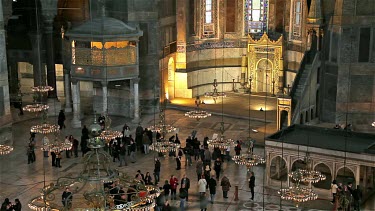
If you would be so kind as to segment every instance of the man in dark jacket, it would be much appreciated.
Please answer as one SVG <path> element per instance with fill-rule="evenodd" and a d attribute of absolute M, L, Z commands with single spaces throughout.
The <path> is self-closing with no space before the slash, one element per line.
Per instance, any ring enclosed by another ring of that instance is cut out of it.
<path fill-rule="evenodd" d="M 62 196 L 62 203 L 64 207 L 65 208 L 66 208 L 70 209 L 73 197 L 72 192 L 69 191 L 71 190 L 67 187 L 63 193 Z"/>
<path fill-rule="evenodd" d="M 208 180 L 208 184 L 210 192 L 211 201 L 212 205 L 214 203 L 214 199 L 216 194 L 216 189 L 217 183 L 214 177 L 213 176 Z"/>
<path fill-rule="evenodd" d="M 216 179 L 218 180 L 220 177 L 221 167 L 222 161 L 221 163 L 220 158 L 217 158 L 214 164 L 214 169 L 216 173 Z"/>
<path fill-rule="evenodd" d="M 190 179 L 185 176 L 187 175 L 183 175 L 183 178 L 181 180 L 181 188 L 182 188 L 184 184 L 186 191 L 186 201 L 188 201 L 188 191 L 190 187 Z"/>
<path fill-rule="evenodd" d="M 60 110 L 58 117 L 58 124 L 60 128 L 61 131 L 64 126 L 65 129 L 65 125 L 64 122 L 66 118 L 65 117 L 64 111 L 62 110 Z"/>
<path fill-rule="evenodd" d="M 154 169 L 155 185 L 160 181 L 160 172 L 161 164 L 159 159 L 157 158 L 155 158 Z"/>
<path fill-rule="evenodd" d="M 250 172 L 249 186 L 251 193 L 251 200 L 254 200 L 254 195 L 255 179 L 254 172 Z"/>
<path fill-rule="evenodd" d="M 225 174 L 223 178 L 222 177 L 221 183 L 223 194 L 223 198 L 228 198 L 227 194 L 230 189 L 231 185 L 229 180 Z"/>

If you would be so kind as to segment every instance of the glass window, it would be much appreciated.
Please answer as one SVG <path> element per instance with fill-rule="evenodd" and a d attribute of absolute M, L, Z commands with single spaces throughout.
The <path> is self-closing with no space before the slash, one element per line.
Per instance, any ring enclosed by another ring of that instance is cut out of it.
<path fill-rule="evenodd" d="M 205 23 L 212 23 L 212 0 L 206 0 L 206 6 L 205 11 L 206 9 L 205 19 Z"/>
<path fill-rule="evenodd" d="M 293 24 L 293 36 L 298 39 L 301 35 L 301 28 L 302 10 L 302 4 L 301 0 L 295 0 L 294 3 L 294 9 L 293 7 L 294 13 L 294 21 L 292 22 Z"/>
<path fill-rule="evenodd" d="M 250 33 L 260 33 L 264 32 L 267 26 L 268 10 L 268 0 L 245 0 L 245 4 L 244 25 L 245 34 Z"/>

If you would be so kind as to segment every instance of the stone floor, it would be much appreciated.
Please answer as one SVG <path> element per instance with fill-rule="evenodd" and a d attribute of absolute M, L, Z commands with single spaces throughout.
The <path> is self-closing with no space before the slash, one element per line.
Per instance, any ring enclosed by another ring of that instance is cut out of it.
<path fill-rule="evenodd" d="M 78 174 L 82 168 L 81 158 L 62 158 L 62 168 L 52 168 L 50 158 L 44 158 L 41 151 L 37 149 L 37 161 L 32 164 L 27 164 L 26 148 L 29 136 L 29 130 L 32 125 L 39 123 L 42 119 L 31 114 L 26 114 L 22 116 L 18 116 L 16 111 L 13 111 L 15 123 L 12 125 L 14 150 L 10 155 L 0 156 L 0 201 L 7 197 L 12 201 L 18 197 L 22 203 L 24 210 L 30 210 L 27 206 L 27 202 L 33 197 L 38 195 L 44 184 L 48 184 L 63 176 Z M 251 132 L 251 136 L 257 140 L 256 154 L 264 155 L 263 141 L 265 136 L 274 132 L 276 128 L 274 120 L 276 111 L 272 109 L 273 99 L 267 101 L 261 96 L 254 98 L 253 103 L 261 107 L 268 103 L 264 108 L 271 108 L 263 112 L 254 107 L 251 120 L 247 119 L 248 115 L 248 102 L 241 102 L 241 97 L 231 96 L 234 100 L 231 106 L 225 105 L 226 115 L 222 115 L 222 104 L 208 104 L 203 107 L 217 114 L 209 118 L 198 121 L 184 117 L 182 110 L 190 109 L 195 106 L 191 103 L 183 108 L 174 101 L 170 106 L 178 109 L 167 109 L 166 114 L 167 123 L 179 128 L 178 133 L 184 147 L 184 140 L 194 130 L 198 131 L 197 135 L 200 141 L 205 136 L 211 137 L 213 133 L 219 133 L 220 122 L 224 122 L 226 136 L 235 140 L 245 139 L 249 136 L 248 127 L 259 132 Z M 246 168 L 236 165 L 232 162 L 224 162 L 224 172 L 230 179 L 232 186 L 227 199 L 222 198 L 221 187 L 218 187 L 215 203 L 207 206 L 208 210 L 229 210 L 280 210 L 332 210 L 332 206 L 328 200 L 319 199 L 315 201 L 301 204 L 298 209 L 292 204 L 281 200 L 277 193 L 278 187 L 263 187 L 264 175 L 264 166 L 257 166 L 253 168 L 256 177 L 255 200 L 250 202 L 250 194 L 247 181 L 249 177 Z M 175 170 L 175 160 L 169 157 L 161 159 L 162 165 L 161 181 L 168 179 L 173 174 L 180 179 L 185 174 L 191 179 L 190 198 L 187 204 L 187 210 L 199 210 L 199 203 L 197 197 L 197 187 L 194 161 L 192 166 L 186 166 L 183 158 L 182 170 Z M 144 173 L 153 171 L 153 158 L 157 154 L 153 152 L 148 155 L 137 153 L 137 162 L 126 167 L 118 167 L 118 163 L 112 163 L 112 168 L 117 168 L 130 175 L 135 175 L 138 169 Z M 129 119 L 117 117 L 112 117 L 112 129 L 121 130 L 124 123 L 129 125 L 133 135 L 136 125 Z M 69 135 L 80 137 L 82 129 L 72 129 L 69 124 L 72 118 L 68 113 L 66 122 L 67 128 L 61 131 L 60 138 Z M 142 116 L 142 126 L 146 127 L 158 122 L 158 115 Z M 88 125 L 92 124 L 93 116 L 85 116 L 81 123 Z M 239 201 L 234 201 L 234 185 L 239 186 Z M 171 201 L 172 206 L 178 211 L 179 201 Z M 50 117 L 49 122 L 57 122 L 56 117 Z M 39 147 L 42 135 L 37 136 Z M 371 204 L 367 210 L 375 210 Z M 233 104 L 241 105 L 234 109 Z M 73 206 L 77 206 L 77 202 L 73 202 Z M 232 148 L 231 155 L 235 154 Z"/>

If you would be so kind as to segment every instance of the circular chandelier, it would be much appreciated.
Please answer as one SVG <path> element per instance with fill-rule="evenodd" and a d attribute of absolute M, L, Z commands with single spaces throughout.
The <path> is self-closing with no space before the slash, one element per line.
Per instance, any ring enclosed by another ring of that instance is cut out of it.
<path fill-rule="evenodd" d="M 35 86 L 37 87 L 33 87 L 30 89 L 34 92 L 46 92 L 53 91 L 54 89 L 53 87 L 49 86 Z"/>
<path fill-rule="evenodd" d="M 197 119 L 197 120 L 211 116 L 211 113 L 208 112 L 200 109 L 199 107 L 203 102 L 201 101 L 199 96 L 196 96 L 195 104 L 196 106 L 195 110 L 189 111 L 185 113 L 185 117 L 186 116 L 190 118 Z"/>
<path fill-rule="evenodd" d="M 226 96 L 225 92 L 218 92 L 217 88 L 218 84 L 217 83 L 217 79 L 214 79 L 213 86 L 214 87 L 213 92 L 207 92 L 205 93 L 205 97 L 208 97 L 213 98 L 213 99 L 216 104 L 216 99 L 220 97 L 226 97 Z"/>
<path fill-rule="evenodd" d="M 176 127 L 166 124 L 160 123 L 160 124 L 153 126 L 148 127 L 148 130 L 151 130 L 152 132 L 167 133 L 175 132 L 177 129 Z"/>
<path fill-rule="evenodd" d="M 12 146 L 4 145 L 0 145 L 0 155 L 4 155 L 8 154 L 13 151 L 13 147 Z"/>
<path fill-rule="evenodd" d="M 164 153 L 176 151 L 180 148 L 180 144 L 177 144 L 168 140 L 165 140 L 163 139 L 159 142 L 154 142 L 150 145 L 149 149 L 160 153 Z"/>
<path fill-rule="evenodd" d="M 224 151 L 235 142 L 234 141 L 233 139 L 226 139 L 225 136 L 221 135 L 221 137 L 210 140 L 207 141 L 209 147 L 214 148 L 218 148 L 222 151 Z"/>
<path fill-rule="evenodd" d="M 51 143 L 47 141 L 48 142 L 44 142 L 41 148 L 42 151 L 58 152 L 67 151 L 65 150 L 70 150 L 72 147 L 72 143 L 69 141 L 58 141 L 56 138 L 55 141 Z"/>
<path fill-rule="evenodd" d="M 302 169 L 298 169 L 298 170 L 292 172 L 288 174 L 288 176 L 298 183 L 301 182 L 316 183 L 318 182 L 326 179 L 326 176 L 320 172 L 319 171 Z"/>
<path fill-rule="evenodd" d="M 57 125 L 52 124 L 44 123 L 45 124 L 37 125 L 32 126 L 30 131 L 33 133 L 47 134 L 52 133 L 59 132 L 59 126 Z"/>
<path fill-rule="evenodd" d="M 296 203 L 296 207 L 298 207 L 298 204 L 302 202 L 313 201 L 311 200 L 316 200 L 318 196 L 312 189 L 308 188 L 300 187 L 298 183 L 296 186 L 294 186 L 287 188 L 279 190 L 278 193 L 283 200 L 288 200 L 293 202 Z"/>
<path fill-rule="evenodd" d="M 99 138 L 104 140 L 108 142 L 114 139 L 123 137 L 123 135 L 120 131 L 106 130 L 105 130 L 100 133 Z"/>
<path fill-rule="evenodd" d="M 40 104 L 34 104 L 30 105 L 27 105 L 22 108 L 24 110 L 22 111 L 35 112 L 39 112 L 44 111 L 49 109 L 49 106 L 48 105 Z"/>
<path fill-rule="evenodd" d="M 240 165 L 244 165 L 245 166 L 249 169 L 253 166 L 260 165 L 258 164 L 263 164 L 266 162 L 264 158 L 262 156 L 253 154 L 254 153 L 245 153 L 241 155 L 232 156 L 234 157 L 232 158 L 236 164 Z"/>

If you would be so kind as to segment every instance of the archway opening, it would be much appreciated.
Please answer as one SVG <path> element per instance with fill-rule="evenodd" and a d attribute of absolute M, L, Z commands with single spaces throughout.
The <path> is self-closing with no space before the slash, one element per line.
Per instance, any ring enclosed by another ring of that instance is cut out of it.
<path fill-rule="evenodd" d="M 276 180 L 283 181 L 287 181 L 287 177 L 288 175 L 286 163 L 284 159 L 282 157 L 278 156 L 271 160 L 270 171 L 270 178 Z"/>
<path fill-rule="evenodd" d="M 302 160 L 298 159 L 300 160 L 296 160 L 292 165 L 292 167 L 291 171 L 296 171 L 298 169 L 306 169 L 306 163 Z"/>
<path fill-rule="evenodd" d="M 256 75 L 257 79 L 256 81 L 257 85 L 256 90 L 257 88 L 257 92 L 264 92 L 271 93 L 272 91 L 272 76 L 273 78 L 272 72 L 273 66 L 271 62 L 267 59 L 261 59 L 258 63 L 256 69 Z"/>
<path fill-rule="evenodd" d="M 320 172 L 326 176 L 326 180 L 321 181 L 317 183 L 313 183 L 314 187 L 319 188 L 326 189 L 330 189 L 332 180 L 331 170 L 330 169 L 326 164 L 322 163 L 321 163 L 317 165 L 316 165 L 314 169 L 315 170 Z"/>
<path fill-rule="evenodd" d="M 282 110 L 280 114 L 280 121 L 279 119 L 280 123 L 280 128 L 279 128 L 280 130 L 287 127 L 288 125 L 288 111 L 284 110 Z"/>
<path fill-rule="evenodd" d="M 353 184 L 353 187 L 356 187 L 355 181 L 355 177 L 353 171 L 346 167 L 342 167 L 344 168 L 339 169 L 337 173 L 336 179 L 338 183 L 341 183 L 345 185 L 350 182 L 354 183 Z"/>

